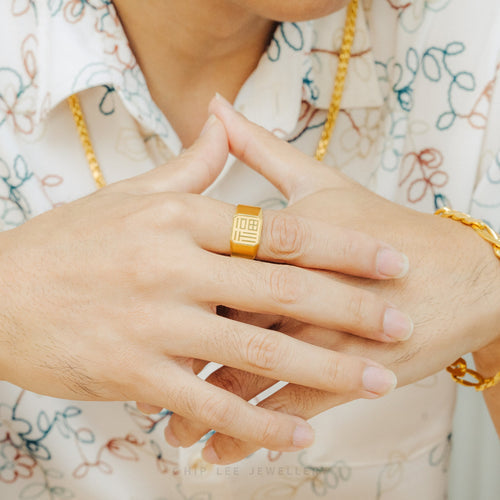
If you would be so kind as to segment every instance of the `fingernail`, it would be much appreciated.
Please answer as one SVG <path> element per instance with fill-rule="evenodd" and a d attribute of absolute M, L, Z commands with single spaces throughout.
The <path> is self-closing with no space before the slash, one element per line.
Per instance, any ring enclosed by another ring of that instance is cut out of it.
<path fill-rule="evenodd" d="M 297 425 L 294 431 L 293 436 L 293 445 L 298 448 L 305 448 L 310 446 L 314 441 L 314 432 L 312 428 L 307 424 L 302 423 Z"/>
<path fill-rule="evenodd" d="M 165 438 L 168 444 L 176 448 L 180 447 L 181 443 L 180 442 L 172 431 L 169 426 L 167 426 L 164 432 Z"/>
<path fill-rule="evenodd" d="M 378 251 L 376 259 L 376 270 L 381 275 L 392 278 L 402 278 L 409 272 L 409 261 L 407 256 L 391 248 L 384 247 Z"/>
<path fill-rule="evenodd" d="M 220 462 L 220 459 L 216 452 L 214 448 L 211 444 L 209 444 L 203 449 L 202 454 L 202 458 L 207 462 L 212 464 L 216 464 Z"/>
<path fill-rule="evenodd" d="M 215 100 L 219 102 L 223 105 L 228 108 L 234 109 L 230 102 L 221 95 L 222 94 L 216 93 L 215 96 Z"/>
<path fill-rule="evenodd" d="M 206 122 L 203 127 L 200 133 L 200 137 L 206 133 L 208 129 L 210 129 L 213 124 L 217 121 L 217 117 L 215 115 L 211 114 Z"/>
<path fill-rule="evenodd" d="M 389 370 L 375 366 L 367 366 L 364 370 L 362 378 L 364 389 L 378 396 L 384 395 L 392 391 L 397 386 L 397 379 L 395 374 Z"/>
<path fill-rule="evenodd" d="M 412 335 L 414 327 L 413 322 L 409 316 L 394 308 L 387 308 L 384 315 L 383 327 L 385 335 L 391 339 L 397 341 L 403 341 L 408 339 Z"/>

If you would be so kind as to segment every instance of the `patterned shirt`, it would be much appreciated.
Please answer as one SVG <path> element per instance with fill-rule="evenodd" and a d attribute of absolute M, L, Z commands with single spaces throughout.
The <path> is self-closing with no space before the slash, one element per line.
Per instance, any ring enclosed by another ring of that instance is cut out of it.
<path fill-rule="evenodd" d="M 164 442 L 163 430 L 170 413 L 143 416 L 132 402 L 74 402 L 37 395 L 1 381 L 0 386 L 0 498 L 5 499 L 247 500 L 332 498 L 374 500 L 442 499 L 446 496 L 447 472 L 455 389 L 447 374 L 441 373 L 376 400 L 355 401 L 312 418 L 317 438 L 313 447 L 293 454 L 262 450 L 233 466 L 211 468 L 199 458 L 205 439 L 188 449 L 173 449 Z M 429 214 L 443 204 L 474 214 L 500 230 L 500 25 L 499 0 L 365 0 L 359 16 L 342 108 L 325 162 L 389 199 Z M 0 230 L 10 229 L 41 213 L 96 190 L 65 98 L 74 93 L 80 94 L 96 153 L 108 183 L 143 173 L 179 154 L 182 146 L 174 130 L 152 99 L 110 0 L 1 0 L 0 13 Z M 234 104 L 243 114 L 313 156 L 329 105 L 346 10 L 315 21 L 280 24 L 257 67 L 242 88 Z M 232 156 L 207 195 L 230 202 L 280 208 L 287 204 L 279 191 Z"/>

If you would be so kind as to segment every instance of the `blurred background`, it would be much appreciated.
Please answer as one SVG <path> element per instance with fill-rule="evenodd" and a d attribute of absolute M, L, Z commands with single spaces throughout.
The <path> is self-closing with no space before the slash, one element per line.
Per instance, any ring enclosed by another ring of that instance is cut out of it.
<path fill-rule="evenodd" d="M 497 435 L 490 418 L 481 393 L 469 388 L 459 386 L 453 433 L 453 443 L 451 459 L 449 494 L 448 500 L 500 500 L 500 439 Z M 469 366 L 473 363 L 470 354 L 467 360 Z"/>

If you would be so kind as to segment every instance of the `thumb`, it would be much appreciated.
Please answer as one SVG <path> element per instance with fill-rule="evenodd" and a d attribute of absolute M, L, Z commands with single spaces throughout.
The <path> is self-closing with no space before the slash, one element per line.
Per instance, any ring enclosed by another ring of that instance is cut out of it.
<path fill-rule="evenodd" d="M 336 176 L 332 168 L 326 166 L 305 154 L 261 127 L 249 121 L 239 113 L 221 96 L 217 94 L 212 100 L 209 106 L 209 111 L 215 114 L 225 126 L 231 152 L 248 166 L 262 175 L 273 184 L 292 202 L 320 189 L 331 186 L 335 186 L 340 179 L 336 180 Z"/>
<path fill-rule="evenodd" d="M 122 182 L 127 184 L 127 190 L 140 194 L 163 192 L 178 192 L 201 193 L 212 184 L 224 167 L 228 156 L 228 141 L 224 125 L 215 115 L 211 115 L 207 121 L 197 140 L 177 158 L 144 174 Z"/>

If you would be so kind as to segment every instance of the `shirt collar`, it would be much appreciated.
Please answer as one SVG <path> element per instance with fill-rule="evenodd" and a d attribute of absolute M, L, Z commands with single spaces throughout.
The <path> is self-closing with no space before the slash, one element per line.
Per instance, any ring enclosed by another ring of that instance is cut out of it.
<path fill-rule="evenodd" d="M 329 109 L 343 36 L 346 11 L 342 10 L 318 20 L 296 23 L 283 23 L 279 25 L 266 52 L 255 71 L 242 89 L 235 104 L 237 108 L 253 121 L 275 132 L 278 136 L 287 137 L 295 130 L 300 114 L 301 102 L 305 101 L 319 109 Z M 377 78 L 370 37 L 363 8 L 359 8 L 355 36 L 341 106 L 348 109 L 382 106 L 383 100 Z"/>
<path fill-rule="evenodd" d="M 94 87 L 106 85 L 114 88 L 130 113 L 144 126 L 170 142 L 172 149 L 180 149 L 180 143 L 163 114 L 152 100 L 143 75 L 132 52 L 114 6 L 109 0 L 85 0 L 76 10 L 75 3 L 70 0 L 64 0 L 56 10 L 51 11 L 50 2 L 38 14 L 38 38 L 42 43 L 38 76 L 39 96 L 36 114 L 41 122 L 49 111 L 71 95 Z"/>
<path fill-rule="evenodd" d="M 131 114 L 143 125 L 163 138 L 174 154 L 178 154 L 182 146 L 172 128 L 150 96 L 144 77 L 133 55 L 117 14 L 110 0 L 87 0 L 75 11 L 71 0 L 63 0 L 62 7 L 51 11 L 50 2 L 38 14 L 39 63 L 37 116 L 41 121 L 49 110 L 71 95 L 96 86 L 107 85 L 114 88 Z M 295 23 L 281 23 L 277 28 L 267 50 L 256 69 L 241 89 L 235 104 L 248 118 L 285 137 L 293 131 L 299 118 L 301 102 L 305 100 L 319 109 L 328 109 L 333 88 L 345 18 L 345 9 L 318 20 Z M 356 33 L 341 107 L 350 108 L 381 106 L 382 99 L 377 80 L 370 39 L 363 9 L 359 8 Z"/>

